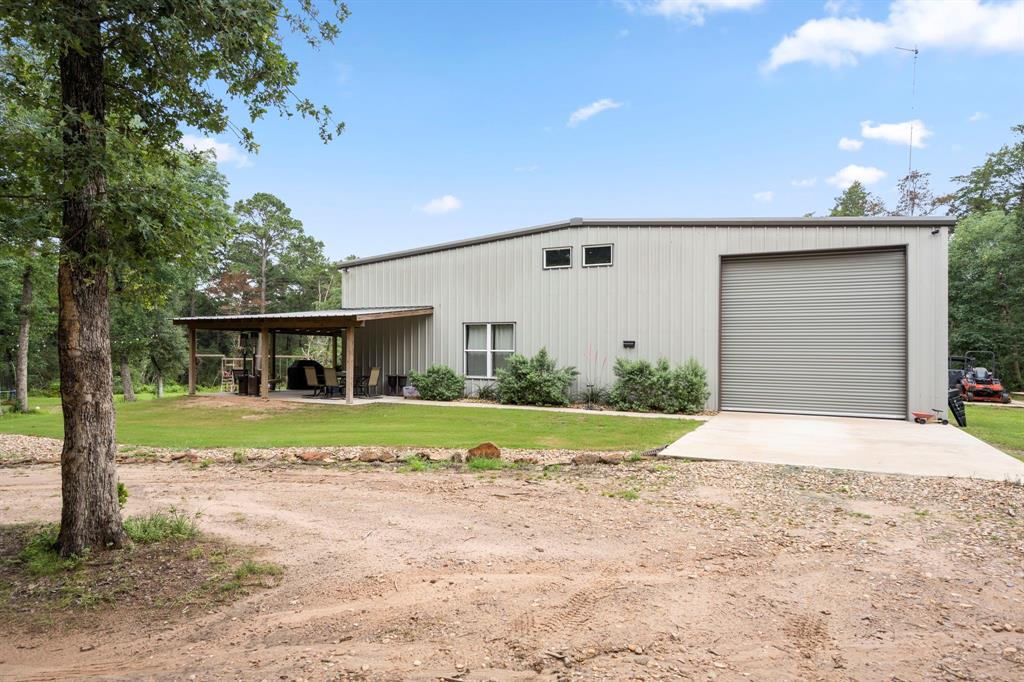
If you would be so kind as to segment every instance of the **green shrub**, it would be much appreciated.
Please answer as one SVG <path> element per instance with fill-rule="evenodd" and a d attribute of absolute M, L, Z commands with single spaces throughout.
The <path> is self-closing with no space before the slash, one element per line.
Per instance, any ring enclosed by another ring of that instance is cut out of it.
<path fill-rule="evenodd" d="M 521 469 L 526 468 L 530 465 L 524 462 L 515 462 L 499 459 L 480 457 L 469 459 L 466 465 L 469 470 L 476 471 L 492 471 L 508 469 Z"/>
<path fill-rule="evenodd" d="M 117 492 L 119 508 L 123 509 L 127 502 L 129 495 L 127 487 L 121 482 L 117 482 Z"/>
<path fill-rule="evenodd" d="M 252 577 L 267 576 L 279 576 L 283 574 L 283 569 L 279 566 L 273 563 L 267 562 L 257 562 L 247 558 L 235 571 L 234 574 L 235 580 L 242 581 Z"/>
<path fill-rule="evenodd" d="M 495 387 L 500 402 L 504 404 L 549 405 L 563 406 L 569 404 L 569 390 L 578 373 L 575 367 L 558 368 L 554 359 L 550 357 L 546 348 L 542 348 L 532 359 L 519 354 L 514 354 L 508 357 L 505 367 L 496 371 L 497 380 Z"/>
<path fill-rule="evenodd" d="M 631 360 L 621 357 L 616 360 L 613 370 L 616 380 L 609 396 L 609 403 L 619 410 L 644 412 L 661 411 L 661 397 L 662 389 L 667 379 L 666 375 L 670 370 L 667 360 L 661 360 L 655 365 L 646 360 Z"/>
<path fill-rule="evenodd" d="M 608 404 L 609 398 L 609 391 L 599 386 L 591 385 L 585 387 L 575 395 L 575 402 L 583 404 L 604 405 Z"/>
<path fill-rule="evenodd" d="M 194 517 L 180 511 L 172 509 L 169 513 L 154 513 L 144 516 L 132 516 L 125 519 L 124 524 L 125 532 L 132 541 L 138 543 L 146 543 L 170 540 L 184 540 L 193 538 L 199 533 Z"/>
<path fill-rule="evenodd" d="M 478 392 L 478 398 L 482 400 L 498 401 L 499 397 L 496 385 L 492 383 L 482 385 Z"/>
<path fill-rule="evenodd" d="M 617 409 L 628 411 L 680 413 L 693 414 L 701 411 L 710 394 L 707 384 L 706 372 L 699 362 L 692 358 L 682 365 L 673 369 L 666 359 L 659 359 L 655 365 L 645 360 L 633 360 L 618 358 L 613 369 L 616 380 L 609 397 L 609 403 Z"/>
<path fill-rule="evenodd" d="M 423 454 L 417 454 L 406 459 L 403 465 L 398 470 L 402 472 L 422 472 L 440 468 L 445 465 L 441 462 L 433 461 Z"/>
<path fill-rule="evenodd" d="M 29 537 L 20 554 L 20 558 L 29 573 L 34 576 L 45 576 L 76 569 L 80 562 L 80 558 L 75 556 L 67 558 L 62 558 L 57 551 L 57 541 L 59 534 L 59 524 L 47 524 Z"/>
<path fill-rule="evenodd" d="M 447 401 L 455 400 L 463 397 L 465 389 L 465 377 L 457 373 L 451 368 L 441 365 L 433 365 L 424 373 L 410 372 L 409 381 L 416 389 L 422 399 L 426 400 Z"/>
<path fill-rule="evenodd" d="M 664 411 L 671 413 L 696 414 L 703 410 L 706 402 L 710 396 L 710 391 L 708 387 L 706 370 L 696 359 L 690 358 L 682 365 L 674 368 L 670 374 L 665 398 Z"/>

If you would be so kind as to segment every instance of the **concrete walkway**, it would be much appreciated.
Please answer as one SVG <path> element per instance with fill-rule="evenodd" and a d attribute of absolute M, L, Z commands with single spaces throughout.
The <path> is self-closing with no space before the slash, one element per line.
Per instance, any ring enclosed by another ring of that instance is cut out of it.
<path fill-rule="evenodd" d="M 998 450 L 954 426 L 920 425 L 908 421 L 730 412 L 723 412 L 669 446 L 660 454 L 695 459 L 729 460 L 915 475 L 968 477 L 995 480 L 1024 481 L 1024 463 Z"/>
<path fill-rule="evenodd" d="M 625 412 L 607 409 L 587 410 L 575 407 L 551 407 L 520 405 L 505 405 L 491 402 L 463 401 L 432 401 L 416 399 L 408 399 L 398 396 L 383 395 L 370 398 L 355 398 L 353 407 L 384 404 L 398 404 L 416 406 L 454 407 L 555 412 L 582 415 L 619 416 L 637 418 L 649 418 L 680 419 L 706 421 L 712 417 L 705 415 L 688 415 L 653 413 Z M 300 402 L 306 404 L 329 405 L 343 407 L 347 407 L 344 398 L 309 398 L 310 390 L 280 390 L 270 392 L 270 400 L 275 401 Z M 213 395 L 224 398 L 237 397 L 234 393 L 218 393 Z"/>

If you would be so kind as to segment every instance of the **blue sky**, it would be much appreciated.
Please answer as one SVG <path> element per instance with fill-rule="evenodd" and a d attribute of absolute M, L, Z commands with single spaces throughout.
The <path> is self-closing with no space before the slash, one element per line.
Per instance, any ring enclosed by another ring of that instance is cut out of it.
<path fill-rule="evenodd" d="M 331 107 L 348 128 L 334 143 L 322 145 L 311 122 L 270 117 L 253 125 L 261 153 L 245 158 L 229 134 L 216 137 L 220 167 L 230 180 L 233 200 L 264 190 L 281 196 L 333 257 L 366 255 L 574 217 L 789 216 L 827 212 L 844 183 L 859 177 L 889 203 L 907 166 L 906 121 L 918 119 L 914 167 L 931 173 L 935 190 L 948 190 L 950 176 L 967 171 L 1011 138 L 1010 126 L 1024 121 L 1024 2 L 773 3 L 754 0 L 629 2 L 353 2 L 338 42 L 315 52 L 293 37 L 285 45 L 302 70 L 298 92 Z M 892 48 L 897 44 L 920 45 L 916 99 L 911 110 L 911 56 Z M 232 107 L 234 120 L 245 123 L 242 107 Z"/>

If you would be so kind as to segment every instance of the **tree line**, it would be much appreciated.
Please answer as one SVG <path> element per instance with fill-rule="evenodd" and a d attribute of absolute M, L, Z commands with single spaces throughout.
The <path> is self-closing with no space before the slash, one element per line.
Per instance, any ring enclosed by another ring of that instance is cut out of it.
<path fill-rule="evenodd" d="M 1024 127 L 1024 123 L 1011 129 L 1015 140 L 988 154 L 984 163 L 965 174 L 952 177 L 956 189 L 948 195 L 937 196 L 930 190 L 928 173 L 913 170 L 898 183 L 898 204 L 890 210 L 879 197 L 872 194 L 859 182 L 855 182 L 835 199 L 830 216 L 927 215 L 942 209 L 959 220 L 949 240 L 948 274 L 949 278 L 949 349 L 951 354 L 960 355 L 971 350 L 991 350 L 996 353 L 998 368 L 1005 383 L 1013 390 L 1024 390 Z"/>
<path fill-rule="evenodd" d="M 162 398 L 168 386 L 177 391 L 187 368 L 187 342 L 182 328 L 171 323 L 178 316 L 275 312 L 340 308 L 340 273 L 324 252 L 324 244 L 306 233 L 283 200 L 269 193 L 258 193 L 231 206 L 226 200 L 226 180 L 217 170 L 212 158 L 195 158 L 181 190 L 205 198 L 203 211 L 189 215 L 184 203 L 171 204 L 157 222 L 199 220 L 206 235 L 216 236 L 186 264 L 167 261 L 142 268 L 112 267 L 109 283 L 110 309 L 110 345 L 114 376 L 113 390 L 132 403 L 140 386 Z M 58 396 L 60 387 L 59 360 L 56 343 L 58 243 L 39 223 L 30 229 L 5 231 L 0 250 L 0 345 L 4 366 L 0 384 L 15 386 L 14 409 L 29 410 L 29 392 Z M 243 349 L 237 335 L 200 332 L 200 352 L 237 356 Z M 284 336 L 278 338 L 278 354 L 323 354 L 322 341 Z M 203 363 L 201 383 L 211 385 L 219 381 L 219 363 Z M 4 214 L 4 225 L 13 223 L 26 202 L 8 202 L 15 215 Z"/>

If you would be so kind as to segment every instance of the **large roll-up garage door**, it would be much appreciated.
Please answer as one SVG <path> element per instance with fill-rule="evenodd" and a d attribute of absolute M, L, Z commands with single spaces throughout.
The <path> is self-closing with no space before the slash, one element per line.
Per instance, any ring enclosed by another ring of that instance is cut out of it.
<path fill-rule="evenodd" d="M 903 250 L 723 258 L 721 292 L 721 409 L 733 410 L 906 418 L 906 264 Z"/>

